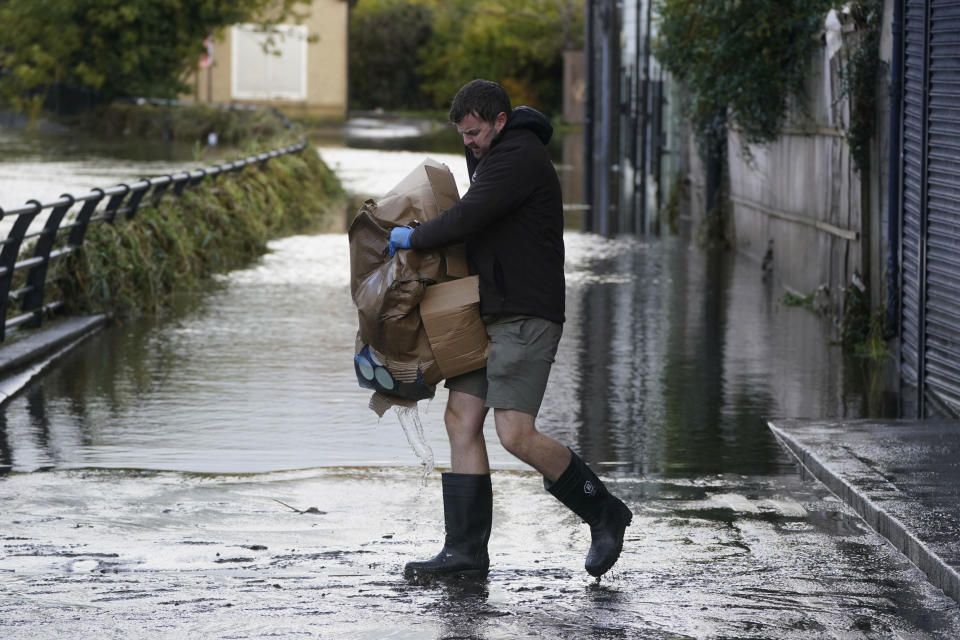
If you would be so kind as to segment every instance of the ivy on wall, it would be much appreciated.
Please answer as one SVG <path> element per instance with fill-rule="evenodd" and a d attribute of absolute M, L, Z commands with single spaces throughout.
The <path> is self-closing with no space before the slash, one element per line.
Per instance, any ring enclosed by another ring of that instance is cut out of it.
<path fill-rule="evenodd" d="M 842 81 L 843 94 L 850 100 L 850 120 L 846 137 L 856 169 L 862 174 L 870 169 L 870 148 L 876 126 L 876 101 L 878 76 L 880 69 L 879 51 L 883 10 L 883 0 L 859 0 L 850 4 L 849 14 L 860 37 L 842 68 Z"/>
<path fill-rule="evenodd" d="M 850 116 L 846 137 L 855 166 L 861 173 L 869 169 L 871 142 L 875 133 L 877 84 L 880 67 L 879 50 L 884 0 L 856 0 L 845 3 L 833 0 L 656 0 L 661 33 L 655 44 L 657 57 L 674 76 L 686 86 L 691 96 L 688 112 L 699 134 L 716 135 L 716 114 L 723 113 L 742 130 L 747 143 L 767 143 L 776 138 L 794 106 L 802 110 L 804 105 L 804 83 L 810 72 L 810 60 L 821 46 L 824 17 L 830 9 L 843 7 L 843 19 L 853 25 L 856 35 L 849 40 L 841 68 L 842 98 L 849 100 Z"/>
<path fill-rule="evenodd" d="M 825 14 L 835 4 L 833 0 L 658 0 L 656 6 L 660 21 L 660 34 L 655 46 L 655 54 L 673 76 L 685 84 L 691 95 L 690 116 L 700 132 L 710 127 L 718 112 L 724 112 L 743 132 L 747 143 L 770 142 L 778 136 L 792 100 L 801 106 L 810 58 L 821 45 L 820 37 Z"/>

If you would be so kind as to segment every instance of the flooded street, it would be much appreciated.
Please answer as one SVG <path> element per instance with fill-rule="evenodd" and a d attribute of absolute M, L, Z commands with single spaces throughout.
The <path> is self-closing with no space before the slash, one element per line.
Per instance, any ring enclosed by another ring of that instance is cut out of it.
<path fill-rule="evenodd" d="M 486 428 L 493 470 L 494 526 L 490 541 L 491 573 L 487 582 L 411 587 L 401 577 L 404 562 L 436 553 L 443 537 L 439 471 L 426 474 L 392 412 L 378 421 L 352 371 L 356 313 L 350 298 L 348 249 L 345 233 L 279 239 L 259 263 L 227 275 L 166 318 L 115 326 L 89 340 L 0 410 L 0 603 L 0 636 L 13 638 L 120 637 L 506 639 L 533 638 L 960 638 L 960 608 L 820 484 L 802 477 L 765 425 L 777 417 L 882 417 L 893 410 L 880 373 L 841 356 L 823 319 L 804 309 L 785 306 L 777 283 L 762 280 L 761 266 L 736 256 L 708 254 L 679 238 L 605 238 L 567 231 L 567 321 L 538 425 L 593 463 L 635 513 L 619 564 L 598 584 L 582 570 L 590 532 L 543 490 L 541 479 L 499 447 L 490 418 Z M 370 197 L 392 186 L 427 154 L 332 148 L 320 151 L 356 197 Z M 418 406 L 438 470 L 450 465 L 442 420 L 445 390 Z M 451 166 L 465 190 L 461 156 L 430 153 Z"/>

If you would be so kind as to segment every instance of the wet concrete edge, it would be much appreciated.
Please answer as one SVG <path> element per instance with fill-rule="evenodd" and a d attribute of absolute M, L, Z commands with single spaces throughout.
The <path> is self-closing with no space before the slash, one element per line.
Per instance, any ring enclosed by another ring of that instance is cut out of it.
<path fill-rule="evenodd" d="M 887 540 L 925 574 L 931 582 L 960 604 L 960 574 L 911 532 L 904 524 L 884 510 L 820 459 L 813 451 L 774 422 L 768 422 L 768 426 L 784 449 L 795 457 L 803 470 L 819 481 L 863 518 L 867 525 Z M 877 476 L 877 481 L 886 482 L 881 476 Z"/>
<path fill-rule="evenodd" d="M 105 326 L 109 316 L 101 315 L 67 318 L 47 328 L 35 332 L 15 342 L 0 347 L 0 405 L 4 404 L 24 388 L 54 362 Z"/>

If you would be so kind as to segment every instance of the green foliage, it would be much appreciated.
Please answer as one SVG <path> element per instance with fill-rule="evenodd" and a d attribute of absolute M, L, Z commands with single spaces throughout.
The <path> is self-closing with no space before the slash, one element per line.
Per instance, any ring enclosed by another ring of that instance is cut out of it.
<path fill-rule="evenodd" d="M 787 307 L 801 307 L 809 310 L 813 310 L 813 305 L 815 294 L 813 293 L 804 296 L 788 291 L 784 293 L 783 302 Z"/>
<path fill-rule="evenodd" d="M 683 172 L 677 171 L 674 177 L 667 194 L 666 200 L 663 205 L 661 213 L 662 218 L 666 222 L 669 232 L 674 235 L 679 234 L 679 220 L 681 211 L 685 210 L 689 205 L 689 199 L 690 181 Z"/>
<path fill-rule="evenodd" d="M 870 146 L 875 132 L 876 122 L 876 97 L 878 76 L 880 68 L 879 50 L 883 11 L 883 0 L 858 0 L 850 5 L 850 14 L 860 38 L 843 68 L 843 91 L 850 101 L 850 122 L 846 136 L 856 168 L 863 175 L 870 168 Z"/>
<path fill-rule="evenodd" d="M 419 51 L 424 47 L 432 34 L 433 8 L 424 4 L 391 0 L 366 0 L 358 4 L 350 15 L 349 88 L 352 108 L 373 109 L 421 108 L 428 105 L 428 98 L 420 89 L 420 78 L 417 69 Z"/>
<path fill-rule="evenodd" d="M 352 94 L 351 100 L 362 106 L 414 106 L 424 100 L 428 106 L 445 107 L 462 84 L 473 78 L 482 77 L 501 82 L 515 103 L 533 106 L 550 113 L 560 110 L 564 50 L 581 48 L 583 35 L 584 0 L 359 0 L 350 19 L 360 16 L 372 30 L 361 49 L 354 40 L 351 44 L 351 75 L 371 73 L 379 77 L 355 78 L 358 93 Z M 405 26 L 392 32 L 386 28 L 392 17 Z M 359 87 L 378 90 L 374 96 L 360 92 Z M 377 104 L 381 96 L 389 96 L 390 104 Z M 416 59 L 416 72 L 408 65 Z"/>
<path fill-rule="evenodd" d="M 240 266 L 266 251 L 266 240 L 285 234 L 329 227 L 343 209 L 343 194 L 335 175 L 325 166 L 311 146 L 301 153 L 276 157 L 261 165 L 226 174 L 185 190 L 181 196 L 165 195 L 158 206 L 141 208 L 132 220 L 118 219 L 113 224 L 98 223 L 90 227 L 81 251 L 52 266 L 53 297 L 63 297 L 71 313 L 109 312 L 120 317 L 154 313 L 169 307 L 175 294 L 198 288 L 210 275 Z"/>
<path fill-rule="evenodd" d="M 300 138 L 301 132 L 295 128 L 287 128 L 285 122 L 277 112 L 267 109 L 229 109 L 203 103 L 174 106 L 117 102 L 88 111 L 79 118 L 78 126 L 84 129 L 95 131 L 106 137 L 129 136 L 152 140 L 163 139 L 205 143 L 209 133 L 216 132 L 219 145 L 257 146 L 262 149 L 296 143 Z"/>
<path fill-rule="evenodd" d="M 802 98 L 811 55 L 820 45 L 819 37 L 825 13 L 837 2 L 831 0 L 657 0 L 660 34 L 655 46 L 656 56 L 675 77 L 686 84 L 691 96 L 690 114 L 698 130 L 708 128 L 718 112 L 725 111 L 743 131 L 747 142 L 767 142 L 776 138 L 786 118 L 791 99 Z"/>
<path fill-rule="evenodd" d="M 871 310 L 868 294 L 865 289 L 852 284 L 845 290 L 843 313 L 840 330 L 840 342 L 845 353 L 875 361 L 881 361 L 886 355 L 886 342 L 884 338 L 884 321 L 886 312 L 884 308 Z"/>
<path fill-rule="evenodd" d="M 186 72 L 193 69 L 202 50 L 204 38 L 232 24 L 251 20 L 270 11 L 266 25 L 275 24 L 295 14 L 295 5 L 309 0 L 167 0 L 163 2 L 152 0 L 6 0 L 0 4 L 0 97 L 15 109 L 35 117 L 42 106 L 47 91 L 54 83 L 96 90 L 105 101 L 125 96 L 173 97 L 186 89 L 182 80 Z"/>

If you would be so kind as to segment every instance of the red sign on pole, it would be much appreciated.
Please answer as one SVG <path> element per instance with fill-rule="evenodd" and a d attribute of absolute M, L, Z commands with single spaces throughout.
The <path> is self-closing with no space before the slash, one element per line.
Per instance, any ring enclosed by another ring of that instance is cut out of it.
<path fill-rule="evenodd" d="M 200 55 L 199 62 L 199 67 L 203 69 L 210 68 L 213 63 L 213 56 L 214 50 L 212 37 L 209 36 L 203 40 L 205 52 Z"/>

